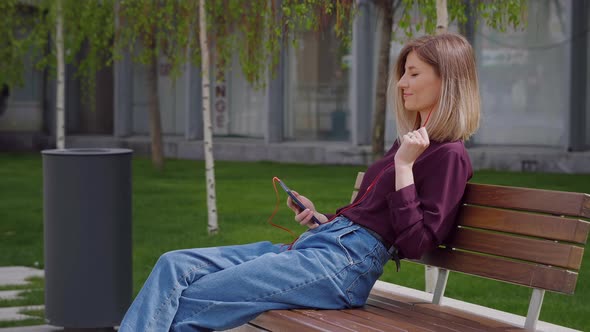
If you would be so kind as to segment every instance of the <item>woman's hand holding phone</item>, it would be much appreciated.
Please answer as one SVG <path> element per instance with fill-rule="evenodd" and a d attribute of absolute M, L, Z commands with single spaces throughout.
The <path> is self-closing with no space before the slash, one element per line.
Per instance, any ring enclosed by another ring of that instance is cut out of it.
<path fill-rule="evenodd" d="M 287 206 L 296 213 L 295 219 L 300 225 L 305 226 L 311 229 L 320 226 L 311 220 L 315 216 L 322 224 L 328 221 L 326 216 L 316 211 L 313 203 L 309 199 L 304 196 L 300 195 L 296 191 L 291 191 L 296 197 L 307 209 L 301 210 L 297 204 L 288 196 L 287 201 Z"/>

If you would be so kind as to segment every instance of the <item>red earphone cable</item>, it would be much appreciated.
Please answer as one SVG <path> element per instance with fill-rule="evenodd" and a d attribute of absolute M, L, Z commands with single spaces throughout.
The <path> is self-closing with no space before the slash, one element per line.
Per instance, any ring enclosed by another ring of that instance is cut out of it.
<path fill-rule="evenodd" d="M 273 177 L 272 181 L 276 196 L 276 202 L 275 207 L 271 215 L 268 219 L 267 222 L 272 226 L 283 230 L 289 233 L 296 239 L 292 242 L 296 241 L 298 237 L 294 232 L 287 228 L 276 224 L 272 222 L 272 220 L 276 214 L 279 208 L 280 200 L 280 199 L 276 185 L 277 181 L 279 181 L 278 177 Z"/>
<path fill-rule="evenodd" d="M 394 165 L 394 162 L 387 164 L 375 178 L 367 188 L 364 194 L 354 203 L 341 210 L 340 212 L 336 214 L 331 218 L 327 221 L 329 222 L 333 221 L 335 218 L 341 215 L 348 210 L 359 205 L 374 186 L 377 181 L 378 181 L 385 171 Z"/>
<path fill-rule="evenodd" d="M 430 117 L 432 113 L 432 109 L 428 114 L 428 115 L 424 123 L 424 127 L 423 125 L 424 128 L 428 122 Z"/>

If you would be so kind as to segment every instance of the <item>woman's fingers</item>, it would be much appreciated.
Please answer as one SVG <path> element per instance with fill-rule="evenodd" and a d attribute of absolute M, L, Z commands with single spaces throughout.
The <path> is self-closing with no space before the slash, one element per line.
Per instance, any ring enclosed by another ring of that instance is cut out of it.
<path fill-rule="evenodd" d="M 300 213 L 300 209 L 297 204 L 295 204 L 291 197 L 288 194 L 287 197 L 287 206 L 296 213 Z M 296 197 L 301 196 L 295 191 L 291 191 Z"/>
<path fill-rule="evenodd" d="M 429 137 L 427 131 L 425 127 L 421 127 L 421 128 L 417 130 L 417 131 L 425 141 L 429 143 Z"/>
<path fill-rule="evenodd" d="M 295 219 L 300 225 L 309 227 L 310 228 L 315 228 L 316 224 L 312 221 L 311 220 L 314 215 L 314 212 L 309 209 L 305 209 L 305 210 L 295 216 Z"/>
<path fill-rule="evenodd" d="M 415 161 L 426 149 L 430 143 L 427 131 L 424 127 L 420 128 L 420 129 L 408 132 L 408 133 L 402 136 L 402 141 L 400 146 L 396 154 L 395 159 L 396 165 L 405 166 L 412 166 Z"/>
<path fill-rule="evenodd" d="M 314 210 L 313 204 L 306 197 L 302 196 L 295 191 L 291 191 L 304 205 L 309 207 L 301 211 L 298 205 L 294 203 L 294 202 L 289 195 L 287 199 L 287 203 L 288 207 L 292 209 L 295 213 L 295 219 L 300 225 L 309 227 L 310 228 L 314 228 L 318 226 L 316 223 L 311 220 L 314 216 Z"/>
<path fill-rule="evenodd" d="M 406 138 L 406 141 L 411 144 L 418 144 L 426 147 L 427 146 L 429 145 L 429 138 L 425 128 L 423 127 L 418 130 L 416 130 L 409 132 L 405 135 L 402 137 Z"/>
<path fill-rule="evenodd" d="M 310 220 L 313 215 L 313 213 L 310 209 L 306 209 L 295 215 L 295 220 L 300 223 L 304 223 L 306 219 L 307 220 Z"/>

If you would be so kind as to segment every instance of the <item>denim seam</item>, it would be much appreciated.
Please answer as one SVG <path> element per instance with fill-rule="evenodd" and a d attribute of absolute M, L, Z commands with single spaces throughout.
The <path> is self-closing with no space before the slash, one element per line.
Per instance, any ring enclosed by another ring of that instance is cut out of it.
<path fill-rule="evenodd" d="M 152 324 L 160 314 L 164 308 L 170 305 L 171 299 L 175 292 L 179 289 L 178 285 L 180 281 L 184 279 L 191 274 L 198 270 L 211 265 L 212 264 L 204 264 L 197 266 L 190 269 L 180 277 L 176 279 L 177 284 L 171 290 L 163 303 L 159 306 L 151 319 L 146 327 L 148 331 Z"/>
<path fill-rule="evenodd" d="M 261 302 L 261 300 L 280 294 L 286 293 L 316 282 L 327 279 L 333 279 L 334 275 L 338 275 L 337 274 L 324 276 L 321 278 L 317 278 L 295 286 L 289 288 L 274 292 L 271 294 L 266 295 L 256 298 L 248 299 L 244 299 L 244 302 Z M 195 316 L 200 314 L 208 310 L 217 305 L 218 305 L 217 300 L 209 305 L 202 309 L 193 313 Z"/>
<path fill-rule="evenodd" d="M 369 268 L 364 272 L 361 275 L 360 273 L 351 284 L 350 286 L 346 288 L 345 293 L 350 306 L 353 307 L 352 303 L 353 301 L 351 300 L 350 293 L 352 293 L 351 289 L 356 282 L 362 277 L 365 276 L 370 273 L 377 259 L 375 252 L 376 252 L 378 248 L 376 247 L 380 244 L 378 244 L 369 252 L 368 252 L 363 261 L 367 259 L 367 258 L 371 259 L 371 264 Z"/>
<path fill-rule="evenodd" d="M 349 262 L 349 266 L 350 264 L 351 266 L 356 264 L 352 258 L 352 257 L 348 249 L 343 245 L 342 240 L 341 242 L 343 236 L 349 235 L 357 231 L 357 230 L 361 227 L 357 226 L 353 229 L 349 230 L 345 233 L 338 235 L 337 240 L 338 244 L 342 249 L 345 253 Z"/>

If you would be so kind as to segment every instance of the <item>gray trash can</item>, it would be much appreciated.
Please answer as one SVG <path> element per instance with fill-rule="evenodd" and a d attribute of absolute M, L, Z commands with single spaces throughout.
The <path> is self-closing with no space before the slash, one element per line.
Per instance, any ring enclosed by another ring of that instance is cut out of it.
<path fill-rule="evenodd" d="M 64 149 L 64 150 L 42 150 L 43 163 L 44 238 L 45 280 L 45 315 L 49 324 L 69 328 L 107 328 L 119 325 L 131 301 L 132 294 L 131 209 L 132 185 L 131 163 L 132 151 L 128 149 Z"/>

